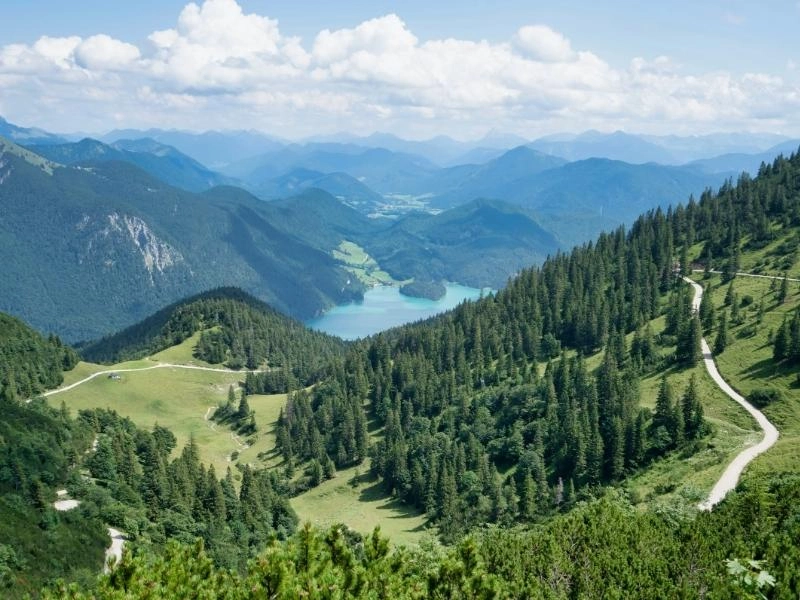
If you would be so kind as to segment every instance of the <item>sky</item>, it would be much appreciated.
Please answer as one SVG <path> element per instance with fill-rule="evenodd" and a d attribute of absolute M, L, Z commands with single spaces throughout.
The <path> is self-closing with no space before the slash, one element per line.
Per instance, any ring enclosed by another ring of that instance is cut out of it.
<path fill-rule="evenodd" d="M 104 132 L 116 128 L 255 129 L 290 139 L 345 131 L 363 135 L 379 130 L 418 139 L 444 134 L 460 139 L 477 139 L 491 130 L 533 138 L 554 132 L 593 130 L 682 135 L 727 131 L 753 131 L 800 135 L 800 1 L 766 0 L 760 3 L 731 0 L 644 2 L 630 0 L 542 2 L 530 0 L 455 2 L 451 0 L 358 1 L 212 0 L 190 3 L 178 0 L 140 0 L 134 3 L 74 0 L 65 11 L 63 0 L 4 1 L 0 26 L 0 115 L 15 123 L 60 132 Z"/>

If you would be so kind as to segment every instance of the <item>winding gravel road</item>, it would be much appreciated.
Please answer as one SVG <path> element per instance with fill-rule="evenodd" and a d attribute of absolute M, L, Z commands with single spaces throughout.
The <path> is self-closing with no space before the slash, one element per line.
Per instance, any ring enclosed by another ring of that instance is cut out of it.
<path fill-rule="evenodd" d="M 111 545 L 106 549 L 105 558 L 104 573 L 109 573 L 111 569 L 110 562 L 110 558 L 114 558 L 113 564 L 116 565 L 121 561 L 124 544 L 126 539 L 124 533 L 112 527 L 108 527 L 108 533 L 111 540 Z"/>
<path fill-rule="evenodd" d="M 238 371 L 230 369 L 206 367 L 191 365 L 183 365 L 168 363 L 160 363 L 152 366 L 137 368 L 103 370 L 92 374 L 76 382 L 69 385 L 45 392 L 42 396 L 47 397 L 73 389 L 97 377 L 114 373 L 136 372 L 164 368 L 173 368 L 225 373 L 260 373 L 264 371 L 260 370 L 247 371 L 243 370 Z"/>
<path fill-rule="evenodd" d="M 745 467 L 759 455 L 773 446 L 778 439 L 779 433 L 775 426 L 769 421 L 763 413 L 752 405 L 726 382 L 720 374 L 713 359 L 713 355 L 704 336 L 701 342 L 702 354 L 707 371 L 719 388 L 751 414 L 765 433 L 760 443 L 742 450 L 730 463 L 712 489 L 707 499 L 698 506 L 702 510 L 710 510 L 724 498 L 728 492 L 735 488 Z M 687 277 L 683 277 L 684 281 L 692 285 L 694 289 L 692 308 L 694 312 L 698 312 L 703 294 L 703 287 Z"/>
<path fill-rule="evenodd" d="M 103 573 L 107 574 L 111 571 L 110 558 L 114 558 L 113 565 L 118 564 L 121 559 L 124 546 L 126 540 L 124 532 L 108 526 L 107 531 L 110 538 L 110 544 L 105 553 L 105 559 Z M 65 512 L 77 508 L 80 504 L 80 500 L 70 499 L 68 496 L 67 489 L 57 491 L 58 500 L 53 505 L 56 511 Z"/>

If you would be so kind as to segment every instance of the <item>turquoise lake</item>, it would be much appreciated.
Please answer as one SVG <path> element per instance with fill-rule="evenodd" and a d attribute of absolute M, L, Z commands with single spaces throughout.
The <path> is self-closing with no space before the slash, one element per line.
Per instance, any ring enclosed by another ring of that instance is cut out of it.
<path fill-rule="evenodd" d="M 335 307 L 319 317 L 306 322 L 309 327 L 348 340 L 358 339 L 396 326 L 426 318 L 453 308 L 466 299 L 474 300 L 480 297 L 482 290 L 455 284 L 446 284 L 446 295 L 438 301 L 401 295 L 398 287 L 384 286 L 375 287 L 365 292 L 363 301 Z"/>

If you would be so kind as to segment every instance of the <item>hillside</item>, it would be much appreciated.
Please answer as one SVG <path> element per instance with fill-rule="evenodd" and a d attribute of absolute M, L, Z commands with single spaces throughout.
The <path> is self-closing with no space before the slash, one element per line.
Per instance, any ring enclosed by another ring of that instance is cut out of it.
<path fill-rule="evenodd" d="M 497 194 L 511 202 L 519 204 L 535 213 L 544 227 L 548 229 L 567 247 L 579 244 L 621 224 L 629 225 L 639 215 L 655 207 L 665 208 L 686 200 L 691 195 L 697 196 L 706 189 L 716 187 L 723 183 L 724 176 L 717 174 L 706 174 L 692 168 L 663 166 L 654 164 L 634 165 L 623 162 L 604 159 L 586 159 L 543 172 L 538 175 L 517 181 Z"/>
<path fill-rule="evenodd" d="M 245 576 L 214 567 L 211 556 L 200 547 L 172 544 L 163 555 L 129 556 L 123 562 L 126 578 L 105 578 L 98 582 L 98 593 L 105 597 L 145 597 L 154 589 L 168 589 L 182 596 L 201 593 L 211 597 L 247 598 L 256 595 L 284 600 L 324 593 L 333 586 L 347 598 L 391 597 L 406 600 L 436 598 L 549 598 L 561 600 L 578 597 L 602 598 L 613 595 L 634 599 L 696 597 L 789 599 L 796 595 L 798 538 L 797 476 L 743 490 L 724 507 L 690 521 L 675 521 L 673 515 L 636 512 L 624 498 L 615 496 L 581 506 L 572 513 L 530 530 L 487 530 L 450 548 L 435 547 L 391 549 L 379 531 L 363 537 L 339 526 L 323 530 L 304 528 L 288 540 L 260 553 Z M 47 591 L 45 598 L 56 600 L 69 593 L 63 585 Z M 92 600 L 93 594 L 71 592 L 75 600 Z M 765 558 L 751 563 L 750 554 Z"/>
<path fill-rule="evenodd" d="M 9 401 L 18 398 L 28 398 L 46 389 L 58 386 L 62 380 L 62 371 L 72 368 L 76 363 L 78 358 L 76 353 L 53 335 L 46 339 L 31 329 L 19 320 L 0 312 L 0 398 Z"/>
<path fill-rule="evenodd" d="M 529 213 L 514 206 L 497 201 L 474 201 L 436 215 L 410 214 L 393 221 L 384 219 L 370 219 L 320 190 L 310 190 L 297 196 L 270 203 L 266 210 L 275 212 L 274 221 L 286 224 L 307 243 L 329 253 L 339 248 L 342 242 L 353 242 L 364 248 L 383 270 L 399 281 L 411 279 L 453 281 L 474 287 L 502 287 L 511 275 L 526 266 L 539 263 L 548 255 L 557 251 L 558 245 L 554 237 L 540 226 Z"/>
<path fill-rule="evenodd" d="M 91 444 L 91 432 L 76 423 L 65 422 L 63 413 L 36 400 L 26 405 L 23 400 L 58 384 L 63 380 L 62 370 L 74 367 L 77 356 L 54 339 L 46 339 L 16 319 L 0 312 L 0 406 L 2 410 L 0 421 L 0 593 L 3 597 L 20 598 L 27 594 L 38 593 L 46 583 L 51 583 L 58 577 L 88 581 L 101 566 L 106 537 L 105 531 L 96 515 L 60 515 L 49 506 L 55 498 L 55 489 L 68 481 L 71 462 Z"/>
<path fill-rule="evenodd" d="M 545 154 L 525 146 L 519 146 L 500 155 L 479 166 L 473 168 L 466 172 L 464 167 L 452 167 L 437 175 L 429 185 L 430 192 L 434 194 L 431 204 L 438 207 L 450 207 L 479 198 L 508 199 L 498 191 L 518 180 L 535 175 L 543 171 L 564 165 L 567 161 L 561 158 Z"/>
<path fill-rule="evenodd" d="M 798 291 L 766 280 L 729 277 L 740 268 L 764 273 L 797 272 L 795 206 L 800 196 L 793 175 L 800 166 L 800 157 L 778 160 L 754 180 L 747 178 L 666 213 L 656 209 L 638 219 L 627 234 L 620 229 L 566 255 L 553 256 L 538 269 L 526 270 L 499 293 L 429 321 L 393 330 L 352 346 L 342 365 L 317 387 L 292 394 L 276 423 L 276 445 L 297 491 L 348 475 L 347 485 L 370 500 L 380 491 L 424 512 L 445 540 L 454 542 L 480 522 L 499 525 L 477 542 L 489 576 L 523 598 L 547 585 L 529 574 L 545 563 L 572 574 L 573 560 L 561 558 L 560 542 L 579 539 L 587 548 L 581 572 L 625 572 L 629 565 L 649 570 L 648 592 L 714 586 L 721 592 L 736 583 L 725 575 L 722 558 L 763 557 L 778 580 L 777 594 L 794 590 L 793 557 L 797 550 L 792 527 L 790 500 L 775 521 L 766 517 L 782 496 L 794 496 L 793 462 L 800 428 L 791 376 L 796 354 L 770 359 L 769 340 L 800 304 Z M 704 329 L 714 345 L 722 373 L 751 395 L 766 384 L 781 391 L 767 396 L 764 409 L 782 432 L 778 445 L 757 460 L 747 473 L 743 487 L 709 515 L 696 515 L 694 508 L 728 460 L 752 440 L 750 424 L 709 386 L 700 363 L 699 334 Z M 727 273 L 724 283 L 709 275 L 711 306 L 691 315 L 689 288 L 673 276 L 677 256 L 685 267 L 698 260 Z M 607 574 L 551 590 L 555 597 L 569 597 L 567 590 L 631 589 Z M 367 461 L 363 449 L 366 420 L 375 432 Z M 506 531 L 506 526 L 542 522 L 532 533 Z M 365 487 L 357 470 L 361 466 L 379 479 Z M 688 575 L 683 560 L 708 565 Z M 602 491 L 608 485 L 623 487 L 628 497 Z M 258 376 L 246 384 L 246 391 L 259 387 Z M 413 567 L 402 582 L 416 582 Z M 149 577 L 145 565 L 138 577 Z"/>
<path fill-rule="evenodd" d="M 311 188 L 324 190 L 345 204 L 363 214 L 370 215 L 385 203 L 382 196 L 351 176 L 345 173 L 325 173 L 301 168 L 292 170 L 281 176 L 254 187 L 253 192 L 263 199 L 283 198 L 295 196 Z"/>
<path fill-rule="evenodd" d="M 196 358 L 211 364 L 225 364 L 228 368 L 268 369 L 276 371 L 274 379 L 282 381 L 272 392 L 284 392 L 290 387 L 310 385 L 321 377 L 326 366 L 343 352 L 343 345 L 339 340 L 307 329 L 301 324 L 281 314 L 262 302 L 235 288 L 221 288 L 186 299 L 161 310 L 145 320 L 113 335 L 80 347 L 81 356 L 92 362 L 113 363 L 145 357 L 179 344 L 197 333 L 201 333 L 193 353 Z"/>
<path fill-rule="evenodd" d="M 730 409 L 700 365 L 700 321 L 690 313 L 690 289 L 672 274 L 678 256 L 684 265 L 713 255 L 711 266 L 730 270 L 733 263 L 766 252 L 767 262 L 795 270 L 793 212 L 800 190 L 784 186 L 800 166 L 800 158 L 779 159 L 755 180 L 747 178 L 668 212 L 652 211 L 636 220 L 628 234 L 620 229 L 566 255 L 553 256 L 537 269 L 524 271 L 498 294 L 426 322 L 393 330 L 360 344 L 351 353 L 345 371 L 330 384 L 290 397 L 278 444 L 286 461 L 334 462 L 339 469 L 359 463 L 350 453 L 346 424 L 360 408 L 351 398 L 368 398 L 370 414 L 384 430 L 373 449 L 369 469 L 382 479 L 385 490 L 425 513 L 448 540 L 484 521 L 506 524 L 549 516 L 600 486 L 630 480 L 631 489 L 645 489 L 649 503 L 677 489 L 668 470 L 658 484 L 646 482 L 669 464 L 677 471 L 689 459 L 704 476 L 680 489 L 676 503 L 700 502 L 704 495 L 694 485 L 708 485 L 750 436 L 753 426 Z M 728 320 L 736 323 L 737 339 L 729 338 L 733 348 L 757 326 L 751 320 L 774 309 L 764 301 L 758 308 L 751 298 L 743 306 L 732 300 Z M 789 447 L 796 447 L 795 392 L 778 396 L 768 413 L 787 434 Z M 781 472 L 787 465 L 779 459 L 768 472 Z M 771 450 L 757 464 L 770 464 Z M 320 426 L 332 415 L 334 428 Z M 702 322 L 715 335 L 717 324 Z"/>
<path fill-rule="evenodd" d="M 532 215 L 509 204 L 497 201 L 476 200 L 431 217 L 409 216 L 386 230 L 365 245 L 383 268 L 398 279 L 414 279 L 457 281 L 473 287 L 501 288 L 511 276 L 528 265 L 541 263 L 549 255 L 557 252 L 558 242 L 549 232 L 542 228 Z"/>
<path fill-rule="evenodd" d="M 32 128 L 22 127 L 9 122 L 0 116 L 0 136 L 20 145 L 37 144 L 41 145 L 50 144 L 64 144 L 67 140 L 62 137 L 37 128 Z"/>
<path fill-rule="evenodd" d="M 347 285 L 348 275 L 333 257 L 300 241 L 295 235 L 271 224 L 264 203 L 239 189 L 220 187 L 199 196 L 173 188 L 124 162 L 88 163 L 78 167 L 59 167 L 22 149 L 2 152 L 0 174 L 0 196 L 4 209 L 0 229 L 0 257 L 6 266 L 1 277 L 0 307 L 45 330 L 56 332 L 70 340 L 95 338 L 125 326 L 180 298 L 222 285 L 237 285 L 296 317 L 309 317 L 326 307 L 360 297 L 362 287 L 357 282 Z"/>
<path fill-rule="evenodd" d="M 699 159 L 689 164 L 707 172 L 735 173 L 737 177 L 740 172 L 747 172 L 752 175 L 757 174 L 762 163 L 772 163 L 779 154 L 788 154 L 797 151 L 800 141 L 795 140 L 781 143 L 762 152 L 753 154 L 743 153 L 729 153 L 706 159 Z"/>

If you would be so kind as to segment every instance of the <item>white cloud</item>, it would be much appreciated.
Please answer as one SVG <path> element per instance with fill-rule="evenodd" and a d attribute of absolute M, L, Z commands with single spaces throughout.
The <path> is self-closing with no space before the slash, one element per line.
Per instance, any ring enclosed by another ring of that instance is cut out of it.
<path fill-rule="evenodd" d="M 526 53 L 533 59 L 548 62 L 564 62 L 570 60 L 574 55 L 570 42 L 561 34 L 544 25 L 528 25 L 520 28 L 516 35 L 515 42 L 519 49 Z"/>
<path fill-rule="evenodd" d="M 107 70 L 122 69 L 135 63 L 141 56 L 138 47 L 112 38 L 104 34 L 100 34 L 91 37 L 81 42 L 74 50 L 75 61 L 78 66 L 91 70 Z"/>
<path fill-rule="evenodd" d="M 258 128 L 289 136 L 345 129 L 363 133 L 380 128 L 408 135 L 447 133 L 461 137 L 480 135 L 491 127 L 533 135 L 544 131 L 623 128 L 659 132 L 681 130 L 795 128 L 800 121 L 800 90 L 795 83 L 767 72 L 735 76 L 728 72 L 690 73 L 663 55 L 653 59 L 633 58 L 627 68 L 615 68 L 590 50 L 577 48 L 561 33 L 541 24 L 524 25 L 505 42 L 447 39 L 420 40 L 396 14 L 384 15 L 341 30 L 322 30 L 309 43 L 282 34 L 277 21 L 266 16 L 245 13 L 235 0 L 208 0 L 202 4 L 187 4 L 171 28 L 153 32 L 142 47 L 101 34 L 84 39 L 42 37 L 32 45 L 12 44 L 0 47 L 0 98 L 7 117 L 61 131 L 68 129 L 104 130 L 114 126 L 153 126 L 191 128 Z"/>

